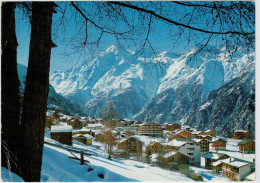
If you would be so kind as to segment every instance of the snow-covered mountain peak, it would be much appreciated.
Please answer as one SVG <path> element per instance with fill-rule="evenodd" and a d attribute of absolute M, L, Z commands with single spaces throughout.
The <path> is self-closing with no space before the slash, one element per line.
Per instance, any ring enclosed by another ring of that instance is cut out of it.
<path fill-rule="evenodd" d="M 254 57 L 255 56 L 246 54 L 243 50 L 239 49 L 237 54 L 233 55 L 233 62 L 228 61 L 223 50 L 209 52 L 201 51 L 197 53 L 198 49 L 194 48 L 183 54 L 178 54 L 169 51 L 165 51 L 155 56 L 152 50 L 146 49 L 141 53 L 137 54 L 133 54 L 118 46 L 112 45 L 93 60 L 78 67 L 71 68 L 66 71 L 55 72 L 50 78 L 50 82 L 54 87 L 57 93 L 59 93 L 78 103 L 82 107 L 84 107 L 87 113 L 92 116 L 99 116 L 101 110 L 105 107 L 107 98 L 111 97 L 119 117 L 126 118 L 131 118 L 135 115 L 141 119 L 153 112 L 155 116 L 149 115 L 158 121 L 168 120 L 170 114 L 176 111 L 188 110 L 190 104 L 195 106 L 200 106 L 210 92 L 217 89 L 225 83 L 238 76 L 243 69 Z M 182 106 L 186 106 L 181 109 L 177 107 L 184 100 L 191 103 Z M 179 117 L 174 116 L 170 118 L 183 120 L 183 116 Z M 252 59 L 247 59 L 249 55 Z"/>

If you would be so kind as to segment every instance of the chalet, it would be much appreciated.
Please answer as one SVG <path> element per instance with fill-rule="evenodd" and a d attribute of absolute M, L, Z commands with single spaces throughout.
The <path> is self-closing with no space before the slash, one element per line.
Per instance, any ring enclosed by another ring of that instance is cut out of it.
<path fill-rule="evenodd" d="M 178 138 L 179 139 L 188 139 L 186 137 L 179 134 L 174 134 L 174 135 L 168 138 L 168 142 L 172 141 L 173 140 Z"/>
<path fill-rule="evenodd" d="M 194 141 L 189 139 L 175 139 L 167 143 L 168 146 L 171 146 L 175 148 L 173 149 L 189 157 L 189 163 L 195 165 L 200 165 L 200 153 L 201 155 L 200 145 Z"/>
<path fill-rule="evenodd" d="M 56 111 L 52 114 L 51 118 L 52 117 L 54 121 L 58 121 L 61 115 L 59 115 L 57 110 L 54 110 Z"/>
<path fill-rule="evenodd" d="M 133 133 L 129 131 L 125 131 L 126 136 L 134 136 L 134 133 Z"/>
<path fill-rule="evenodd" d="M 67 121 L 67 125 L 71 125 L 74 129 L 81 129 L 83 126 L 82 122 L 80 120 L 73 118 Z"/>
<path fill-rule="evenodd" d="M 143 143 L 141 141 L 134 137 L 128 137 L 130 138 L 122 139 L 118 144 L 118 150 L 122 150 L 134 153 L 141 153 L 142 151 L 142 145 Z"/>
<path fill-rule="evenodd" d="M 147 146 L 146 147 L 145 153 L 148 153 L 149 150 L 151 154 L 158 153 L 160 153 L 164 151 L 165 149 L 164 145 L 161 144 L 157 142 L 150 144 Z"/>
<path fill-rule="evenodd" d="M 175 134 L 178 134 L 188 139 L 191 139 L 192 138 L 192 134 L 186 130 L 178 130 L 180 131 L 176 131 Z"/>
<path fill-rule="evenodd" d="M 231 138 L 235 139 L 251 139 L 251 131 L 249 130 L 236 130 L 235 133 L 234 137 Z"/>
<path fill-rule="evenodd" d="M 170 151 L 172 152 L 169 152 L 164 155 L 163 156 L 163 160 L 167 162 L 174 162 L 180 164 L 189 164 L 189 159 L 191 159 L 187 156 L 179 152 L 175 151 Z"/>
<path fill-rule="evenodd" d="M 181 129 L 181 125 L 177 123 L 172 123 L 174 124 L 169 124 L 168 127 L 169 132 L 170 131 L 174 131 L 178 129 Z"/>
<path fill-rule="evenodd" d="M 93 131 L 94 130 L 102 130 L 102 128 L 104 125 L 99 123 L 97 124 L 88 124 L 87 128 Z"/>
<path fill-rule="evenodd" d="M 208 152 L 209 152 L 209 147 L 210 141 L 209 141 L 205 139 L 194 139 L 194 141 L 198 143 L 200 145 L 201 149 L 201 153 L 204 154 Z"/>
<path fill-rule="evenodd" d="M 239 148 L 239 151 L 243 153 L 255 153 L 255 141 L 251 139 L 247 139 L 247 140 L 240 141 L 238 144 Z"/>
<path fill-rule="evenodd" d="M 185 125 L 186 126 L 181 126 L 181 129 L 185 130 L 190 132 L 191 130 L 191 128 L 189 126 Z"/>
<path fill-rule="evenodd" d="M 192 137 L 194 138 L 198 138 L 198 136 L 205 135 L 206 135 L 206 133 L 202 131 L 194 131 L 196 132 L 192 132 Z"/>
<path fill-rule="evenodd" d="M 252 173 L 252 163 L 250 162 L 245 161 L 240 159 L 234 158 L 227 158 L 229 159 L 222 160 L 222 175 L 229 178 L 230 179 L 236 181 L 240 181 L 242 180 L 247 176 Z"/>
<path fill-rule="evenodd" d="M 228 158 L 229 158 L 229 156 L 223 153 L 220 153 L 210 152 L 201 156 L 201 166 L 204 167 L 212 168 L 212 163 L 216 162 L 220 160 L 222 160 Z M 220 164 L 222 163 L 220 162 L 219 162 Z"/>
<path fill-rule="evenodd" d="M 139 126 L 139 131 L 137 132 L 141 135 L 144 135 L 156 137 L 161 137 L 163 134 L 162 125 L 158 123 L 152 122 L 148 123 L 146 123 Z"/>
<path fill-rule="evenodd" d="M 137 124 L 133 124 L 123 127 L 124 132 L 125 131 L 129 131 L 133 133 L 133 134 L 137 134 L 139 129 L 139 125 Z"/>
<path fill-rule="evenodd" d="M 167 122 L 163 124 L 163 130 L 167 130 L 168 131 L 169 130 L 168 126 L 169 128 L 169 123 Z"/>
<path fill-rule="evenodd" d="M 80 134 L 91 134 L 91 130 L 86 128 L 86 127 L 81 128 L 83 129 L 79 129 L 73 130 L 73 135 Z"/>
<path fill-rule="evenodd" d="M 55 140 L 63 144 L 72 145 L 72 130 L 73 130 L 72 126 L 51 126 L 51 130 L 50 135 L 51 135 L 51 139 Z"/>
<path fill-rule="evenodd" d="M 216 137 L 216 131 L 214 130 L 207 130 L 205 131 L 206 135 L 210 135 L 211 136 Z"/>
<path fill-rule="evenodd" d="M 73 139 L 78 141 L 84 144 L 88 145 L 92 145 L 92 140 L 94 137 L 88 134 L 76 134 L 78 135 L 74 135 L 73 138 Z"/>
<path fill-rule="evenodd" d="M 213 142 L 212 143 L 211 145 L 214 150 L 226 150 L 226 145 L 227 141 L 221 138 L 218 139 Z"/>
<path fill-rule="evenodd" d="M 197 135 L 197 138 L 200 139 L 205 139 L 209 141 L 212 141 L 212 137 L 209 135 Z"/>

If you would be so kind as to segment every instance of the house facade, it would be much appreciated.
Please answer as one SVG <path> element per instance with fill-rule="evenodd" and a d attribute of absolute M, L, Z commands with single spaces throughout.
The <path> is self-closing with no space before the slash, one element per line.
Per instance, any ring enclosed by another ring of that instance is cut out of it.
<path fill-rule="evenodd" d="M 168 130 L 170 131 L 174 131 L 178 129 L 181 129 L 181 125 L 177 123 L 172 123 L 174 124 L 168 124 Z"/>
<path fill-rule="evenodd" d="M 223 139 L 219 138 L 221 139 L 218 139 L 213 142 L 212 143 L 211 145 L 214 150 L 226 150 L 226 145 L 227 141 Z"/>
<path fill-rule="evenodd" d="M 143 143 L 139 140 L 133 137 L 132 137 L 125 139 L 121 140 L 118 144 L 118 149 L 120 150 L 124 150 L 128 152 L 137 153 L 141 153 L 142 151 L 142 145 Z"/>
<path fill-rule="evenodd" d="M 251 131 L 249 130 L 236 130 L 234 135 L 235 136 L 231 138 L 235 139 L 251 139 Z"/>
<path fill-rule="evenodd" d="M 222 175 L 229 178 L 230 179 L 234 181 L 239 181 L 243 180 L 246 176 L 252 173 L 251 170 L 251 166 L 250 162 L 248 162 L 234 158 L 229 158 L 227 159 L 222 161 Z"/>
<path fill-rule="evenodd" d="M 72 126 L 51 126 L 51 133 L 50 131 L 51 139 L 52 139 L 59 142 L 63 144 L 72 145 L 72 130 L 73 130 Z"/>
<path fill-rule="evenodd" d="M 240 141 L 238 144 L 239 148 L 239 151 L 243 153 L 249 153 L 247 154 L 254 153 L 255 153 L 255 141 L 251 139 L 247 139 L 247 140 Z"/>
<path fill-rule="evenodd" d="M 178 138 L 179 139 L 188 139 L 186 137 L 179 134 L 176 134 L 168 138 L 168 142 L 172 141 L 173 140 Z"/>
<path fill-rule="evenodd" d="M 158 123 L 151 122 L 149 123 L 143 124 L 139 126 L 139 131 L 137 132 L 141 135 L 144 135 L 156 137 L 161 137 L 163 134 L 162 125 Z"/>
<path fill-rule="evenodd" d="M 205 131 L 206 135 L 210 135 L 211 136 L 216 137 L 216 131 L 211 129 L 212 130 L 207 130 Z"/>
<path fill-rule="evenodd" d="M 195 141 L 200 145 L 201 149 L 201 153 L 204 154 L 208 152 L 209 152 L 209 147 L 210 141 L 209 141 L 205 139 L 194 139 L 194 141 Z"/>
<path fill-rule="evenodd" d="M 67 121 L 67 125 L 71 125 L 74 129 L 81 129 L 83 126 L 83 124 L 80 120 L 73 118 Z"/>
<path fill-rule="evenodd" d="M 150 151 L 151 154 L 163 152 L 165 149 L 164 145 L 161 144 L 157 142 L 155 143 L 149 144 L 146 148 L 145 152 L 148 153 Z"/>

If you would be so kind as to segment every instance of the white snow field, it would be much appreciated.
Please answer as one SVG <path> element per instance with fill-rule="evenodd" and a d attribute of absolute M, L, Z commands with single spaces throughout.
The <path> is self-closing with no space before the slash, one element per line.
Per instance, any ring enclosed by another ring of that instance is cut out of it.
<path fill-rule="evenodd" d="M 84 155 L 84 159 L 89 161 L 91 163 L 81 166 L 79 161 L 71 159 L 67 156 L 72 156 L 72 154 L 68 151 L 60 148 L 45 144 L 44 146 L 42 170 L 41 181 L 45 182 L 49 181 L 54 182 L 125 182 L 148 181 L 156 181 L 160 182 L 165 181 L 186 181 L 194 181 L 183 175 L 179 173 L 165 170 L 157 167 L 153 167 L 147 164 L 129 160 L 112 160 L 114 161 L 108 160 L 103 151 L 99 150 L 95 150 L 95 147 L 81 145 L 78 143 L 75 147 L 80 148 L 89 149 L 89 152 L 94 151 L 97 155 L 89 156 Z M 97 174 L 103 174 L 105 178 L 100 178 Z M 73 153 L 78 157 L 79 157 L 79 154 Z M 90 167 L 94 170 L 91 171 L 87 171 L 91 168 Z M 47 136 L 44 140 L 48 140 Z"/>

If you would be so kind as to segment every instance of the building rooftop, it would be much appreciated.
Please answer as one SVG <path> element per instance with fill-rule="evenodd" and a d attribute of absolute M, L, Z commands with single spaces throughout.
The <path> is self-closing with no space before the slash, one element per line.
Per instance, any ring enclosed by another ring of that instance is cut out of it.
<path fill-rule="evenodd" d="M 55 133 L 56 132 L 72 132 L 73 129 L 72 126 L 68 125 L 69 126 L 51 126 L 51 132 Z"/>
<path fill-rule="evenodd" d="M 248 139 L 238 142 L 238 145 L 243 145 L 249 142 L 253 141 L 255 141 L 251 139 Z"/>

